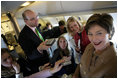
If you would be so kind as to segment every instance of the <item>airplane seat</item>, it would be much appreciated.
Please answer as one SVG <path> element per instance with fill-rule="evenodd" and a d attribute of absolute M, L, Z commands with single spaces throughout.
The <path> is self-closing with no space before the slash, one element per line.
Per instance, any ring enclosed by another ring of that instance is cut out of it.
<path fill-rule="evenodd" d="M 8 48 L 5 42 L 1 36 L 1 48 Z"/>
<path fill-rule="evenodd" d="M 15 48 L 15 50 L 19 56 L 23 57 L 25 60 L 27 57 L 25 53 L 23 50 L 20 45 L 17 45 Z"/>
<path fill-rule="evenodd" d="M 48 50 L 48 51 L 50 55 L 49 54 L 50 58 L 52 58 L 54 50 L 57 49 L 57 42 L 58 38 L 55 38 L 55 42 L 54 43 Z"/>
<path fill-rule="evenodd" d="M 13 50 L 9 52 L 11 53 L 10 54 L 15 58 L 19 58 L 19 54 L 14 50 Z"/>
<path fill-rule="evenodd" d="M 20 46 L 19 44 L 18 46 L 16 46 L 14 50 L 10 51 L 10 53 L 13 57 L 18 58 L 22 57 L 22 58 L 26 59 L 27 57 L 24 52 Z"/>

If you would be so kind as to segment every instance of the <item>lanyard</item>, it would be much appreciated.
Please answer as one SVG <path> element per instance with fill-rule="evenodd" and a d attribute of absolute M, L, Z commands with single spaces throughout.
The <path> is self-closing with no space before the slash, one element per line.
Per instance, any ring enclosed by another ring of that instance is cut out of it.
<path fill-rule="evenodd" d="M 44 41 L 43 37 L 42 36 L 39 32 L 37 28 L 35 30 L 41 40 Z"/>

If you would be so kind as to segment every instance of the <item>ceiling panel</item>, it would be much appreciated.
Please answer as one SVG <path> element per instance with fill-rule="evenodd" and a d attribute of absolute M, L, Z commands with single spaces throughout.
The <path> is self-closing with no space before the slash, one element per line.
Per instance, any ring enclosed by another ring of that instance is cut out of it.
<path fill-rule="evenodd" d="M 22 12 L 27 9 L 30 9 L 35 11 L 35 12 L 40 14 L 41 15 L 46 15 L 61 14 L 66 13 L 77 12 L 88 11 L 100 9 L 113 8 L 117 8 L 117 1 L 37 1 L 26 7 L 18 10 L 18 9 L 22 3 L 26 2 L 24 1 L 2 1 L 1 3 L 1 7 L 2 13 L 8 12 L 9 11 L 13 13 L 16 13 L 14 14 L 21 17 Z"/>
<path fill-rule="evenodd" d="M 1 1 L 1 12 L 4 13 L 11 12 L 15 12 L 20 6 L 22 4 L 27 1 Z"/>

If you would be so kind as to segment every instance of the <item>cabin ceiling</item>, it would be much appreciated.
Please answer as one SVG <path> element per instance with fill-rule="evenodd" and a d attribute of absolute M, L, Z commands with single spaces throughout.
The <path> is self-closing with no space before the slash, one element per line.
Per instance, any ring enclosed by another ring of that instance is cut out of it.
<path fill-rule="evenodd" d="M 21 14 L 24 10 L 29 9 L 34 10 L 35 12 L 40 14 L 41 15 L 45 15 L 43 16 L 48 15 L 59 14 L 63 13 L 76 12 L 87 11 L 92 10 L 103 9 L 112 8 L 116 8 L 117 10 L 117 1 L 36 1 L 30 5 L 24 8 L 19 9 L 20 5 L 25 2 L 27 1 L 1 1 L 1 11 L 2 15 L 4 13 L 11 12 L 18 15 L 18 14 L 21 15 Z"/>
<path fill-rule="evenodd" d="M 13 13 L 17 11 L 15 10 L 17 10 L 21 7 L 19 6 L 25 2 L 27 1 L 1 1 L 1 11 L 2 15 L 4 13 L 10 12 L 14 12 Z"/>

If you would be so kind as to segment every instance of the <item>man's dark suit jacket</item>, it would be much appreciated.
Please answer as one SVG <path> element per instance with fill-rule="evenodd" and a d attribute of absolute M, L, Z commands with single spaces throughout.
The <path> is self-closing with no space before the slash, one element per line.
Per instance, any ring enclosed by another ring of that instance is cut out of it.
<path fill-rule="evenodd" d="M 49 61 L 49 57 L 47 52 L 45 51 L 43 51 L 43 53 L 38 52 L 37 48 L 40 44 L 42 42 L 38 36 L 27 26 L 25 24 L 25 26 L 21 32 L 19 36 L 19 40 L 18 38 L 19 43 L 24 51 L 26 55 L 28 60 L 36 66 L 38 67 L 39 66 L 43 65 Z"/>

